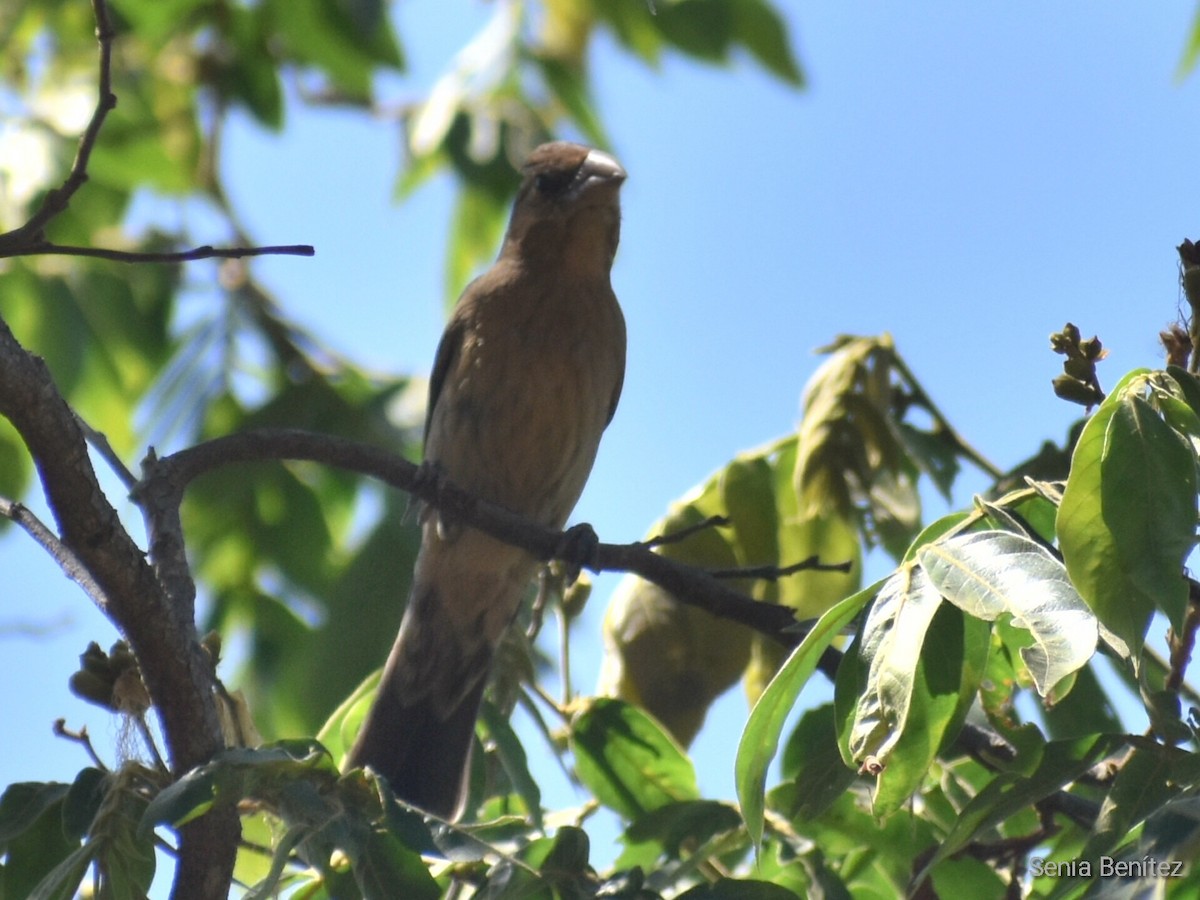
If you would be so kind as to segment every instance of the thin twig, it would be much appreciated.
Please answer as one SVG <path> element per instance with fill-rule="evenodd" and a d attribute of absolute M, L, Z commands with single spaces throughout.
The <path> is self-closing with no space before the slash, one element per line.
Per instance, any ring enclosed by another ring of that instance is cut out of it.
<path fill-rule="evenodd" d="M 40 242 L 46 226 L 52 219 L 67 209 L 72 197 L 88 179 L 87 165 L 107 114 L 116 106 L 117 99 L 111 88 L 111 63 L 112 45 L 115 37 L 105 0 L 92 0 L 99 49 L 98 100 L 90 120 L 81 138 L 71 169 L 61 187 L 47 192 L 39 208 L 28 221 L 18 228 L 0 236 L 0 256 L 18 255 L 10 250 Z"/>
<path fill-rule="evenodd" d="M 1165 690 L 1178 692 L 1183 686 L 1187 668 L 1195 645 L 1197 628 L 1200 627 L 1200 585 L 1194 580 L 1188 578 L 1189 602 L 1183 624 L 1182 633 L 1177 634 L 1172 631 L 1168 641 L 1170 648 L 1170 671 L 1165 683 Z"/>
<path fill-rule="evenodd" d="M 119 456 L 116 452 L 105 434 L 93 428 L 76 411 L 76 419 L 87 441 L 110 466 L 127 489 L 131 490 L 136 484 L 138 479 Z"/>
<path fill-rule="evenodd" d="M 712 515 L 700 522 L 674 531 L 657 535 L 641 542 L 646 548 L 655 548 L 670 545 L 681 542 L 696 533 L 714 528 L 726 527 L 732 523 L 730 517 L 722 515 Z"/>
<path fill-rule="evenodd" d="M 265 255 L 286 255 L 311 257 L 315 255 L 314 246 L 305 244 L 249 247 L 216 248 L 210 245 L 205 245 L 185 251 L 171 252 L 147 252 L 55 244 L 47 241 L 19 245 L 12 249 L 6 248 L 0 239 L 0 258 L 5 257 L 37 255 L 61 255 L 98 258 L 125 263 L 179 263 L 213 258 L 232 259 Z"/>
<path fill-rule="evenodd" d="M 12 521 L 28 533 L 58 564 L 67 577 L 78 584 L 102 612 L 109 616 L 109 606 L 107 598 L 103 590 L 77 555 L 65 544 L 31 511 L 21 503 L 0 497 L 0 515 Z"/>
<path fill-rule="evenodd" d="M 852 568 L 853 562 L 849 560 L 837 563 L 822 563 L 817 555 L 812 555 L 805 559 L 782 567 L 770 565 L 741 567 L 713 570 L 709 570 L 709 574 L 718 579 L 752 579 L 776 581 L 800 571 L 814 571 L 848 573 Z"/>
<path fill-rule="evenodd" d="M 98 755 L 90 739 L 86 726 L 82 727 L 78 732 L 73 732 L 66 728 L 65 719 L 59 718 L 54 723 L 53 728 L 54 734 L 80 744 L 98 769 L 106 772 L 110 770 Z"/>

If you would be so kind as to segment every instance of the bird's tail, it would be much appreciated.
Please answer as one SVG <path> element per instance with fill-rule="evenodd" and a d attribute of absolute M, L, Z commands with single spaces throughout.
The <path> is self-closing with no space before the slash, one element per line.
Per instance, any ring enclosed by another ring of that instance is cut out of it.
<path fill-rule="evenodd" d="M 416 589 L 413 594 L 402 627 L 387 662 L 375 701 L 346 760 L 346 767 L 369 766 L 386 777 L 397 798 L 446 819 L 458 818 L 467 800 L 468 778 L 476 721 L 491 662 L 491 645 L 474 646 L 466 653 L 442 627 L 444 614 L 432 589 Z M 451 677 L 455 687 L 446 689 Z"/>

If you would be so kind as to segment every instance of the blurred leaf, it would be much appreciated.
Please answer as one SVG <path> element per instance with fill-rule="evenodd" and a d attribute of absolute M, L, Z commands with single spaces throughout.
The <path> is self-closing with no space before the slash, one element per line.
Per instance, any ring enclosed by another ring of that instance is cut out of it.
<path fill-rule="evenodd" d="M 763 0 L 732 0 L 729 5 L 732 16 L 731 28 L 734 41 L 743 45 L 764 68 L 783 81 L 797 88 L 804 86 L 804 75 L 793 52 L 786 22 L 773 6 Z"/>
<path fill-rule="evenodd" d="M 773 474 L 769 462 L 761 456 L 736 458 L 721 472 L 720 483 L 721 500 L 731 521 L 732 540 L 731 545 L 739 567 L 767 565 L 779 566 L 781 562 L 777 538 L 779 526 L 777 517 Z M 777 581 L 769 579 L 759 579 L 754 582 L 754 594 L 757 599 L 773 600 L 777 592 Z"/>
<path fill-rule="evenodd" d="M 842 601 L 825 613 L 784 664 L 754 706 L 739 743 L 735 765 L 735 780 L 743 817 L 757 850 L 761 845 L 766 777 L 768 767 L 775 755 L 786 719 L 795 705 L 798 696 L 814 671 L 822 654 L 842 630 L 870 600 L 878 588 L 876 584 Z"/>
<path fill-rule="evenodd" d="M 1177 80 L 1182 80 L 1190 76 L 1200 58 L 1200 8 L 1194 13 L 1183 54 L 1178 64 L 1175 75 Z"/>
<path fill-rule="evenodd" d="M 947 502 L 951 501 L 951 489 L 961 470 L 958 460 L 958 446 L 945 431 L 931 432 L 916 428 L 906 422 L 899 422 L 898 432 L 913 460 L 921 470 L 929 475 L 932 482 Z"/>
<path fill-rule="evenodd" d="M 81 880 L 93 853 L 63 831 L 63 808 L 70 786 L 57 783 L 15 783 L 7 787 L 0 799 L 0 848 L 6 861 L 0 871 L 0 897 L 32 897 L 36 886 L 44 896 L 70 898 Z"/>
<path fill-rule="evenodd" d="M 446 280 L 450 297 L 457 297 L 482 264 L 496 254 L 507 219 L 508 208 L 507 198 L 490 189 L 468 184 L 460 191 L 453 216 L 451 244 L 448 251 Z"/>
<path fill-rule="evenodd" d="M 795 894 L 784 888 L 767 882 L 748 879 L 723 878 L 713 883 L 694 887 L 678 895 L 679 900 L 794 900 Z"/>
<path fill-rule="evenodd" d="M 115 77 L 119 101 L 107 117 L 88 164 L 89 181 L 129 192 L 147 188 L 170 194 L 183 195 L 198 188 L 196 179 L 201 151 L 201 140 L 196 119 L 196 94 L 194 86 L 165 78 L 129 78 L 118 71 Z M 52 233 L 57 234 L 57 220 L 52 227 Z"/>
<path fill-rule="evenodd" d="M 631 705 L 609 698 L 591 698 L 571 719 L 570 739 L 579 778 L 598 800 L 627 819 L 632 820 L 672 802 L 699 799 L 694 772 L 690 762 L 679 748 L 647 715 Z"/>
<path fill-rule="evenodd" d="M 514 791 L 523 799 L 533 821 L 540 826 L 542 806 L 541 790 L 529 767 L 529 760 L 509 718 L 503 715 L 488 701 L 482 705 L 480 718 L 487 731 L 488 744 L 493 745 Z"/>
<path fill-rule="evenodd" d="M 747 627 L 682 602 L 660 587 L 633 576 L 624 577 L 614 592 L 603 621 L 604 653 L 597 692 L 603 695 L 618 697 L 642 707 L 662 723 L 681 745 L 688 746 L 702 725 L 710 704 L 742 676 L 749 658 L 752 635 Z M 709 569 L 729 568 L 738 564 L 724 528 L 706 527 L 681 540 L 662 544 L 655 551 L 670 559 Z M 701 523 L 720 509 L 719 477 L 692 492 L 649 531 L 651 536 L 669 535 Z M 741 590 L 740 581 L 729 585 Z"/>
<path fill-rule="evenodd" d="M 150 46 L 161 44 L 182 26 L 190 25 L 194 16 L 208 6 L 207 0 L 158 0 L 148 3 L 143 0 L 109 0 L 110 5 L 118 15 L 122 25 L 126 26 L 134 36 Z"/>
<path fill-rule="evenodd" d="M 372 78 L 377 68 L 382 67 L 398 70 L 404 67 L 399 45 L 388 16 L 388 6 L 381 0 L 268 0 L 264 8 L 273 32 L 277 30 L 289 57 L 302 65 L 314 66 L 325 74 L 335 86 L 350 97 L 366 101 L 370 93 Z"/>
<path fill-rule="evenodd" d="M 588 144 L 601 148 L 611 146 L 602 121 L 597 113 L 595 103 L 590 91 L 585 73 L 574 67 L 550 56 L 538 55 L 532 58 L 539 68 L 552 95 L 567 111 Z"/>
<path fill-rule="evenodd" d="M 226 8 L 220 31 L 223 40 L 217 51 L 206 60 L 212 71 L 206 73 L 221 96 L 238 103 L 250 112 L 260 124 L 274 130 L 282 128 L 284 117 L 284 98 L 278 62 L 269 45 L 272 41 L 271 26 L 266 20 L 270 7 L 262 5 L 254 8 L 235 6 Z M 295 7 L 302 13 L 308 4 L 298 2 Z"/>
<path fill-rule="evenodd" d="M 416 900 L 434 900 L 443 894 L 419 855 L 408 848 L 392 834 L 382 829 L 372 829 L 360 852 L 352 857 L 355 879 L 366 898 L 404 897 Z"/>

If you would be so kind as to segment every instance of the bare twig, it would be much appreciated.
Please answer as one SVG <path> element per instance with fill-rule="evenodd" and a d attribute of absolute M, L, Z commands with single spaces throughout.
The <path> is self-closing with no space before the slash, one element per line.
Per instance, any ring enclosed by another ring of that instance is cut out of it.
<path fill-rule="evenodd" d="M 1170 650 L 1170 669 L 1165 685 L 1166 690 L 1178 692 L 1183 687 L 1187 668 L 1194 649 L 1197 629 L 1200 625 L 1200 583 L 1188 578 L 1189 601 L 1181 633 L 1177 634 L 1172 631 L 1168 639 Z"/>
<path fill-rule="evenodd" d="M 87 167 L 107 115 L 118 103 L 112 88 L 112 48 L 115 37 L 106 0 L 92 0 L 99 50 L 97 104 L 80 140 L 72 166 L 62 185 L 47 192 L 40 206 L 22 226 L 0 235 L 0 258 L 36 255 L 67 255 L 100 258 L 129 263 L 175 263 L 211 258 L 237 258 L 261 255 L 315 255 L 311 245 L 291 245 L 260 247 L 240 247 L 223 249 L 204 246 L 181 252 L 140 252 L 101 248 L 61 245 L 45 240 L 45 229 L 53 219 L 67 210 L 73 197 L 88 179 Z"/>
<path fill-rule="evenodd" d="M 111 63 L 112 45 L 115 37 L 105 0 L 91 0 L 96 24 L 96 35 L 99 45 L 98 101 L 91 118 L 81 138 L 71 170 L 61 186 L 47 192 L 39 208 L 28 221 L 18 228 L 0 236 L 0 256 L 19 255 L 12 250 L 42 241 L 45 227 L 52 219 L 67 209 L 71 199 L 87 180 L 87 165 L 107 114 L 116 106 L 117 100 L 111 88 Z"/>
<path fill-rule="evenodd" d="M 315 256 L 315 251 L 312 245 L 288 245 L 248 247 L 216 248 L 206 245 L 184 251 L 170 252 L 144 252 L 92 247 L 61 245 L 45 241 L 39 241 L 7 250 L 0 242 L 0 257 L 39 255 L 63 255 L 98 258 L 125 263 L 177 263 L 216 258 L 230 259 L 267 255 Z M 4 236 L 0 236 L 1 243 Z"/>
<path fill-rule="evenodd" d="M 76 412 L 76 419 L 88 442 L 110 466 L 127 489 L 131 489 L 137 484 L 137 478 L 124 463 L 114 449 L 105 434 L 93 428 Z"/>
<path fill-rule="evenodd" d="M 817 555 L 811 555 L 805 559 L 782 567 L 772 565 L 737 567 L 727 569 L 713 570 L 709 572 L 714 578 L 727 579 L 752 579 L 776 581 L 800 571 L 810 570 L 815 571 L 849 573 L 854 563 L 849 560 L 837 563 L 822 563 Z"/>
<path fill-rule="evenodd" d="M 715 528 L 725 527 L 731 524 L 731 520 L 728 516 L 718 515 L 712 515 L 702 521 L 675 531 L 659 534 L 641 543 L 648 548 L 656 548 L 681 542 L 699 532 Z"/>
<path fill-rule="evenodd" d="M 0 515 L 12 521 L 25 531 L 55 560 L 66 575 L 78 584 L 102 612 L 109 616 L 108 602 L 103 590 L 76 554 L 53 533 L 35 514 L 22 504 L 0 497 Z"/>
<path fill-rule="evenodd" d="M 55 735 L 80 744 L 96 767 L 102 771 L 110 771 L 98 755 L 90 739 L 86 726 L 83 726 L 77 733 L 66 728 L 66 719 L 60 718 L 54 722 L 53 729 Z"/>

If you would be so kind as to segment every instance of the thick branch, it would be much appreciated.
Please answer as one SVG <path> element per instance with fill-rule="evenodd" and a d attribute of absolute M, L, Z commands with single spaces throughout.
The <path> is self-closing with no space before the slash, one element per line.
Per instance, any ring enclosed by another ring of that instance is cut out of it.
<path fill-rule="evenodd" d="M 161 718 L 174 772 L 180 774 L 205 762 L 222 746 L 221 732 L 213 697 L 214 677 L 211 664 L 196 642 L 193 623 L 179 613 L 140 549 L 130 537 L 98 483 L 78 421 L 56 387 L 43 361 L 22 349 L 5 323 L 0 323 L 0 414 L 9 419 L 22 437 L 34 461 L 66 552 L 88 571 L 93 588 L 107 601 L 106 611 L 129 642 L 138 659 L 144 679 Z M 212 860 L 229 860 L 223 890 L 227 890 L 237 834 L 236 812 L 201 817 L 183 829 L 180 859 L 181 870 L 191 861 L 208 861 L 198 867 L 201 877 L 189 884 L 198 886 L 212 878 Z M 225 896 L 192 891 L 191 885 L 181 896 Z M 232 827 L 233 843 L 226 854 L 223 850 Z"/>
<path fill-rule="evenodd" d="M 524 548 L 542 560 L 552 560 L 564 545 L 562 533 L 536 524 L 501 507 L 481 501 L 448 482 L 423 477 L 419 466 L 387 451 L 339 437 L 285 429 L 262 429 L 224 436 L 160 459 L 148 458 L 143 480 L 136 492 L 139 499 L 147 495 L 156 497 L 155 504 L 177 504 L 189 482 L 206 472 L 229 464 L 259 461 L 302 460 L 311 461 L 367 475 L 406 492 L 433 506 L 448 506 L 455 510 L 456 519 L 507 543 Z M 595 571 L 630 571 L 662 587 L 684 602 L 725 618 L 736 620 L 785 644 L 794 645 L 805 634 L 789 608 L 756 601 L 732 589 L 706 571 L 665 558 L 641 542 L 625 545 L 601 543 L 587 567 Z"/>
<path fill-rule="evenodd" d="M 77 418 L 56 387 L 43 361 L 22 349 L 6 323 L 0 322 L 0 413 L 11 421 L 30 451 L 59 530 L 60 552 L 55 554 L 68 574 L 85 586 L 91 596 L 104 598 L 108 615 L 129 641 L 161 720 L 174 772 L 178 775 L 208 761 L 223 743 L 214 697 L 215 676 L 210 662 L 197 643 L 191 618 L 182 616 L 99 486 Z M 108 112 L 117 105 L 111 78 L 112 43 L 115 37 L 106 0 L 92 0 L 99 51 L 97 104 L 80 141 L 70 172 L 61 186 L 48 192 L 39 208 L 23 226 L 0 236 L 0 257 L 72 250 L 101 257 L 106 251 L 83 248 L 56 248 L 45 239 L 46 225 L 67 209 L 74 194 L 88 181 L 87 166 Z M 227 897 L 240 828 L 236 810 L 222 809 L 183 826 L 173 897 L 202 899 Z"/>

